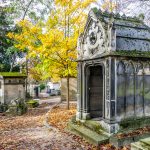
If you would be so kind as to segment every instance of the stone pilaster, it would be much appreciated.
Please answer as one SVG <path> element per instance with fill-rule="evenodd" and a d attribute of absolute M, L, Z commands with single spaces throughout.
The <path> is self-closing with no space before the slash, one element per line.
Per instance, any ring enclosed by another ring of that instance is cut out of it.
<path fill-rule="evenodd" d="M 77 84 L 77 108 L 76 119 L 78 120 L 82 118 L 82 62 L 78 62 L 78 68 L 76 69 L 78 69 Z"/>
<path fill-rule="evenodd" d="M 110 80 L 110 92 L 111 90 L 110 95 L 110 115 L 111 121 L 114 121 L 116 117 L 116 60 L 113 58 L 111 58 L 111 66 L 109 67 L 111 67 L 110 71 L 111 69 L 110 75 L 111 73 Z"/>
<path fill-rule="evenodd" d="M 105 85 L 105 119 L 110 120 L 110 67 L 111 69 L 110 64 L 111 60 L 109 59 L 106 60 L 105 69 L 105 82 L 106 80 Z"/>
<path fill-rule="evenodd" d="M 88 86 L 88 81 L 89 73 L 88 66 L 87 68 L 84 64 L 83 68 L 84 66 L 83 71 L 83 81 L 82 82 L 83 86 L 82 89 L 83 87 L 83 92 L 82 96 L 83 100 L 83 108 L 82 119 L 85 120 L 90 118 L 90 115 L 88 109 L 88 96 L 87 98 L 88 94 L 87 91 L 88 93 L 88 88 L 87 90 Z"/>

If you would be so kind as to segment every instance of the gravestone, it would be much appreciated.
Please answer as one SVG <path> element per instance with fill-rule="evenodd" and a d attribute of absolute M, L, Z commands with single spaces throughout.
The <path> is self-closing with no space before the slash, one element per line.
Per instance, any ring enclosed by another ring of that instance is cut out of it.
<path fill-rule="evenodd" d="M 131 119 L 136 117 L 141 119 L 143 116 L 150 117 L 150 28 L 145 25 L 142 21 L 135 17 L 133 18 L 125 16 L 126 15 L 121 16 L 118 14 L 109 13 L 93 8 L 89 13 L 86 25 L 84 31 L 80 36 L 78 42 L 78 73 L 77 102 L 78 100 L 77 109 L 76 120 L 80 120 L 95 119 L 99 120 L 100 124 L 110 133 L 115 133 L 119 130 L 120 126 L 120 122 L 126 119 Z"/>

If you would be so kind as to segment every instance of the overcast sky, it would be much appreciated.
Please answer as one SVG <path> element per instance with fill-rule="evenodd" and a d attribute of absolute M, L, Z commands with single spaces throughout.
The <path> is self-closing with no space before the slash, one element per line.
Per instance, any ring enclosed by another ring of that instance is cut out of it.
<path fill-rule="evenodd" d="M 133 1 L 132 2 L 131 4 L 127 6 L 125 4 L 121 5 L 125 8 L 121 8 L 121 12 L 119 13 L 124 14 L 125 14 L 129 16 L 129 15 L 133 16 L 137 16 L 141 13 L 145 14 L 146 18 L 147 25 L 148 23 L 150 26 L 150 0 L 146 0 L 148 1 L 146 3 L 149 5 L 141 5 L 144 4 L 141 0 L 139 0 L 139 3 L 138 0 L 128 0 L 129 1 Z M 14 1 L 12 0 L 0 0 L 0 6 L 4 6 L 9 4 L 11 2 L 9 1 Z M 92 7 L 96 7 L 100 8 L 100 7 L 102 3 L 100 3 L 104 0 L 97 0 L 97 4 L 94 3 L 90 6 Z M 112 0 L 115 1 L 119 1 L 123 3 L 127 2 L 128 1 L 127 0 Z M 42 9 L 42 5 L 39 5 L 38 8 L 41 9 Z M 30 0 L 26 0 L 28 1 Z"/>

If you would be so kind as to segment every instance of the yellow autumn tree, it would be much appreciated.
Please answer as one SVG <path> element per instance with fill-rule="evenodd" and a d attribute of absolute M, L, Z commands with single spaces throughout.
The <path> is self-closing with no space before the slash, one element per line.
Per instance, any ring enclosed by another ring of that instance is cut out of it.
<path fill-rule="evenodd" d="M 77 40 L 79 35 L 83 30 L 85 24 L 87 13 L 87 9 L 94 0 L 59 0 L 55 0 L 54 3 L 55 8 L 52 10 L 46 23 L 39 23 L 34 25 L 28 21 L 24 20 L 19 22 L 18 26 L 23 30 L 18 34 L 14 34 L 10 33 L 7 35 L 11 38 L 15 39 L 16 43 L 15 46 L 21 50 L 27 50 L 28 52 L 27 58 L 32 59 L 37 59 L 35 68 L 29 69 L 42 73 L 43 78 L 51 77 L 54 81 L 62 77 L 67 77 L 67 107 L 69 110 L 69 77 L 76 77 L 77 71 L 77 65 L 76 61 L 77 51 L 76 52 L 77 44 Z"/>

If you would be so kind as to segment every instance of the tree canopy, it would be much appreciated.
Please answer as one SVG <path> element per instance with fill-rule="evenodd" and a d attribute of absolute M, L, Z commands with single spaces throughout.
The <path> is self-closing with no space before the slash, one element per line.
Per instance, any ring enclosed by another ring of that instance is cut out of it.
<path fill-rule="evenodd" d="M 14 63 L 15 65 L 16 58 L 19 53 L 18 54 L 18 49 L 13 46 L 13 39 L 11 39 L 7 37 L 7 33 L 11 32 L 15 32 L 15 30 L 13 26 L 13 21 L 9 18 L 8 7 L 0 7 L 0 44 L 1 42 L 0 47 L 0 71 L 8 71 L 12 70 Z M 14 69 L 15 70 L 18 68 Z"/>
<path fill-rule="evenodd" d="M 23 20 L 17 25 L 22 28 L 22 32 L 15 34 L 9 33 L 8 36 L 16 41 L 15 47 L 23 51 L 28 49 L 28 58 L 35 60 L 34 68 L 30 68 L 31 73 L 34 72 L 34 76 L 36 72 L 44 79 L 50 76 L 52 78 L 55 80 L 59 79 L 60 77 L 75 76 L 77 72 L 76 65 L 76 55 L 77 39 L 79 35 L 82 31 L 85 23 L 86 17 L 86 10 L 89 6 L 95 0 L 87 0 L 83 1 L 77 0 L 68 0 L 64 1 L 56 0 L 54 4 L 55 8 L 50 13 L 48 20 L 45 22 L 40 22 L 35 25 L 27 20 Z"/>

